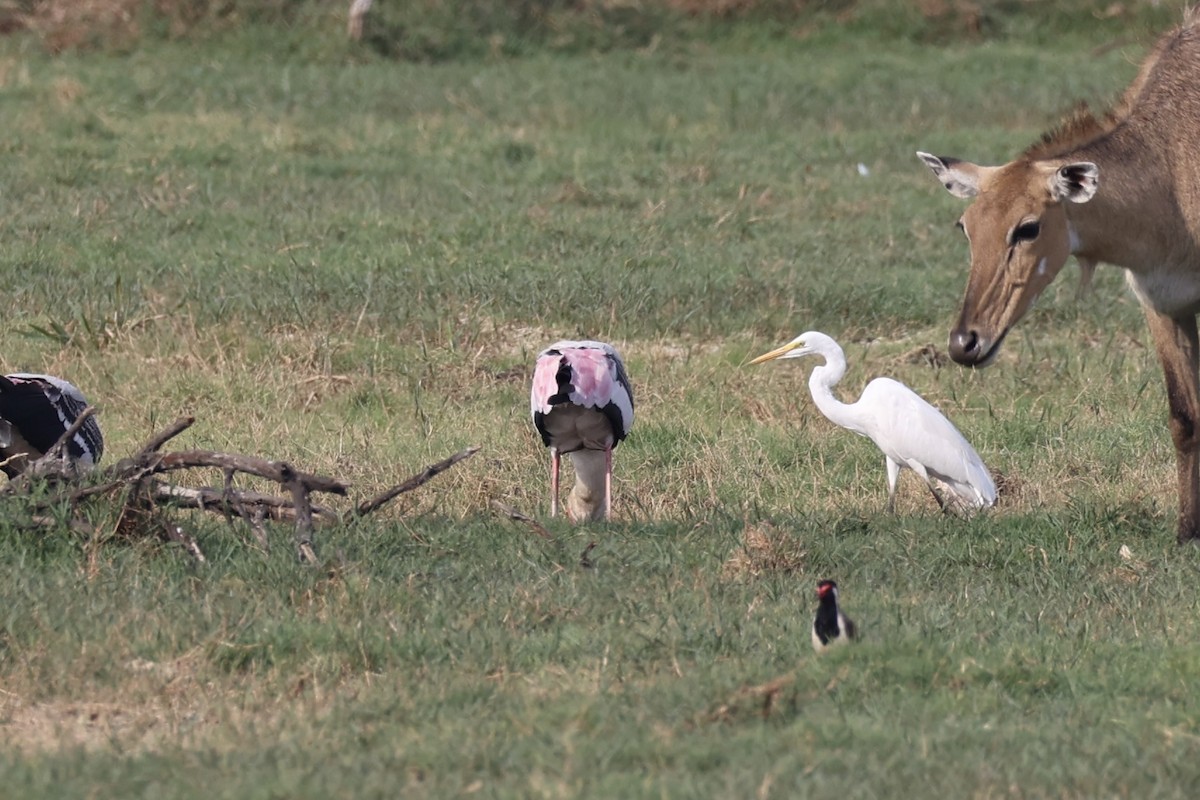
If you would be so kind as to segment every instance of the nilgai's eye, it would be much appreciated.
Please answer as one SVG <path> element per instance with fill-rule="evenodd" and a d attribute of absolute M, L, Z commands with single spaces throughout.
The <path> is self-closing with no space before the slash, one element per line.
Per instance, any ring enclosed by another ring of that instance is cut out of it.
<path fill-rule="evenodd" d="M 1014 244 L 1018 242 L 1035 240 L 1040 235 L 1040 223 L 1036 220 L 1018 225 L 1013 231 L 1012 238 Z"/>

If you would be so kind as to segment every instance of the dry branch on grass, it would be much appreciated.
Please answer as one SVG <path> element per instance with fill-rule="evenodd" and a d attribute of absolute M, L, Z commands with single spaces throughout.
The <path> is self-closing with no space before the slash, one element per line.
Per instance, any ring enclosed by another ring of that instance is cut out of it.
<path fill-rule="evenodd" d="M 501 515 L 514 521 L 522 522 L 529 526 L 533 533 L 545 540 L 552 540 L 553 538 L 549 532 L 540 522 L 510 506 L 497 500 L 492 500 L 492 507 Z"/>
<path fill-rule="evenodd" d="M 182 417 L 149 439 L 135 454 L 83 478 L 63 455 L 65 445 L 94 410 L 89 406 L 51 449 L 0 490 L 0 498 L 20 499 L 27 513 L 26 527 L 41 528 L 62 524 L 62 518 L 49 512 L 64 509 L 70 529 L 98 539 L 99 532 L 81 515 L 84 502 L 105 499 L 121 503 L 114 532 L 125 538 L 154 537 L 179 543 L 200 561 L 205 560 L 199 546 L 186 530 L 159 513 L 165 507 L 200 510 L 223 515 L 232 525 L 235 517 L 248 523 L 260 546 L 267 547 L 264 520 L 293 522 L 296 530 L 295 543 L 300 560 L 315 562 L 314 535 L 317 524 L 337 524 L 369 515 L 401 495 L 419 487 L 480 449 L 474 445 L 428 467 L 397 485 L 342 512 L 312 502 L 313 492 L 347 496 L 348 484 L 336 478 L 299 471 L 288 463 L 255 456 L 199 450 L 160 453 L 165 444 L 195 423 L 193 417 Z M 225 475 L 222 488 L 185 486 L 175 475 L 194 469 L 219 469 Z M 234 486 L 238 472 L 279 484 L 283 495 L 273 495 Z M 158 477 L 171 474 L 171 481 Z"/>

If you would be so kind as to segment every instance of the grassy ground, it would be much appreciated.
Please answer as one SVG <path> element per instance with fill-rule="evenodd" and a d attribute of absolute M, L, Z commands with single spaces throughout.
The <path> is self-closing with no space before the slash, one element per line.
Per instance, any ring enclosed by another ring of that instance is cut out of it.
<path fill-rule="evenodd" d="M 7 290 L 0 368 L 48 371 L 76 380 L 98 405 L 114 459 L 182 412 L 200 420 L 179 444 L 268 454 L 348 478 L 364 494 L 470 443 L 482 453 L 371 522 L 321 533 L 321 569 L 296 565 L 283 528 L 266 554 L 220 522 L 187 518 L 211 559 L 202 569 L 169 547 L 82 547 L 65 533 L 33 539 L 0 519 L 0 795 L 16 797 L 727 796 L 1194 796 L 1199 777 L 1197 553 L 1174 546 L 1173 460 L 1160 375 L 1137 309 L 1113 270 L 1080 302 L 1070 267 L 987 372 L 939 366 L 964 279 L 966 246 L 952 226 L 960 211 L 912 154 L 917 149 L 995 162 L 1023 147 L 1077 98 L 1103 105 L 1132 75 L 1141 49 L 1122 25 L 1093 22 L 1048 48 L 1010 40 L 932 47 L 902 38 L 774 37 L 617 52 L 412 66 L 357 53 L 302 57 L 291 38 L 149 43 L 128 53 L 45 54 L 31 39 L 0 39 L 0 279 Z M 884 516 L 885 474 L 873 445 L 828 425 L 807 400 L 803 362 L 746 367 L 747 359 L 811 327 L 840 338 L 851 362 L 844 397 L 879 373 L 903 379 L 958 421 L 1002 482 L 1000 508 L 971 522 L 941 517 L 914 478 L 903 479 L 898 517 Z M 556 337 L 606 337 L 623 349 L 638 393 L 638 426 L 617 454 L 616 521 L 578 529 L 551 521 L 549 543 L 490 511 L 494 499 L 543 515 L 546 458 L 526 418 L 531 357 Z M 816 659 L 807 640 L 814 585 L 834 576 L 867 637 L 860 646 Z"/>

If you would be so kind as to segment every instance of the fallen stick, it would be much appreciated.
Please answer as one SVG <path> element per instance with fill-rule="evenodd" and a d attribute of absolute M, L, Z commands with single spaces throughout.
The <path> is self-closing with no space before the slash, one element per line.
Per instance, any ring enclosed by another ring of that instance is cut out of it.
<path fill-rule="evenodd" d="M 491 504 L 494 509 L 504 516 L 512 520 L 524 523 L 531 527 L 534 533 L 544 539 L 549 540 L 554 539 L 549 532 L 541 523 L 516 509 L 497 500 L 493 500 Z"/>
<path fill-rule="evenodd" d="M 89 418 L 95 414 L 96 409 L 89 405 L 84 408 L 53 445 L 31 466 L 35 466 L 43 462 L 49 462 L 61 458 L 62 452 L 67 442 L 71 440 L 79 431 Z"/>
<path fill-rule="evenodd" d="M 295 539 L 298 555 L 301 561 L 315 561 L 315 554 L 313 550 L 313 515 L 307 489 L 300 474 L 294 471 L 290 465 L 284 463 L 280 465 L 282 482 L 291 494 L 296 521 L 296 532 Z"/>
<path fill-rule="evenodd" d="M 62 448 L 95 411 L 89 405 L 50 450 L 31 465 L 30 469 L 0 489 L 0 494 L 22 497 L 34 528 L 51 526 L 62 517 L 45 514 L 50 509 L 70 509 L 69 525 L 74 531 L 94 533 L 93 527 L 74 514 L 83 503 L 119 494 L 120 505 L 115 528 L 123 537 L 152 532 L 162 539 L 178 542 L 201 563 L 205 558 L 194 538 L 181 527 L 154 514 L 162 506 L 220 513 L 230 525 L 236 516 L 246 522 L 264 550 L 268 545 L 263 520 L 289 521 L 295 524 L 295 542 L 300 559 L 315 563 L 314 535 L 317 524 L 343 523 L 371 514 L 402 494 L 411 492 L 481 449 L 474 445 L 428 467 L 401 483 L 342 512 L 312 503 L 313 491 L 346 496 L 349 486 L 340 479 L 299 471 L 286 462 L 248 455 L 199 450 L 162 453 L 162 446 L 194 424 L 194 418 L 185 415 L 148 439 L 134 455 L 87 475 L 88 484 L 61 455 Z M 219 469 L 224 475 L 223 488 L 185 486 L 156 476 L 203 468 Z M 238 472 L 275 482 L 286 493 L 281 496 L 237 488 L 233 482 Z M 33 495 L 32 478 L 52 477 L 60 480 L 50 484 L 50 491 Z"/>
<path fill-rule="evenodd" d="M 137 455 L 144 455 L 150 453 L 157 452 L 166 442 L 175 437 L 194 424 L 194 416 L 182 416 L 165 429 L 149 439 L 139 451 Z"/>
<path fill-rule="evenodd" d="M 186 531 L 182 527 L 171 522 L 164 522 L 163 527 L 163 534 L 167 540 L 180 544 L 198 563 L 206 563 L 207 559 L 195 539 Z"/>
<path fill-rule="evenodd" d="M 230 522 L 234 514 L 253 526 L 253 521 L 256 516 L 274 521 L 295 522 L 295 510 L 291 499 L 242 489 L 219 490 L 209 487 L 190 487 L 153 481 L 145 492 L 155 504 L 224 514 Z M 338 521 L 340 517 L 336 512 L 322 506 L 309 504 L 314 517 L 324 522 Z"/>
<path fill-rule="evenodd" d="M 347 486 L 336 479 L 297 471 L 285 463 L 252 456 L 208 451 L 170 452 L 153 456 L 145 466 L 151 474 L 201 467 L 228 469 L 258 476 L 283 485 L 296 481 L 307 491 L 320 491 L 341 495 L 347 494 Z"/>
<path fill-rule="evenodd" d="M 478 446 L 471 446 L 439 462 L 428 466 L 420 473 L 411 477 L 407 480 L 371 499 L 360 503 L 353 512 L 354 516 L 360 517 L 365 516 L 375 511 L 401 494 L 414 490 L 449 468 L 461 461 L 472 456 L 482 448 Z"/>

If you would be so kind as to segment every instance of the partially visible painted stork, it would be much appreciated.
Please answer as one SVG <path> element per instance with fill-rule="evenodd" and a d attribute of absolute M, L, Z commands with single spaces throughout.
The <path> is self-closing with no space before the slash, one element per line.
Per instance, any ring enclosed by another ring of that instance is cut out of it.
<path fill-rule="evenodd" d="M 22 473 L 29 463 L 44 455 L 75 421 L 88 404 L 81 392 L 69 382 L 49 375 L 22 373 L 0 375 L 0 468 L 11 479 Z M 95 416 L 88 418 L 76 434 L 65 444 L 66 457 L 77 464 L 90 468 L 98 462 L 103 452 L 103 438 Z"/>
<path fill-rule="evenodd" d="M 531 394 L 531 411 L 534 424 L 551 453 L 551 517 L 558 513 L 560 457 L 564 452 L 570 456 L 577 478 L 567 501 L 567 513 L 575 521 L 607 519 L 611 509 L 612 449 L 628 435 L 634 419 L 633 393 L 622 361 L 615 347 L 603 342 L 563 340 L 555 343 L 540 353 L 537 360 Z"/>

